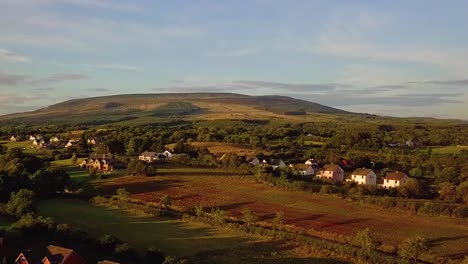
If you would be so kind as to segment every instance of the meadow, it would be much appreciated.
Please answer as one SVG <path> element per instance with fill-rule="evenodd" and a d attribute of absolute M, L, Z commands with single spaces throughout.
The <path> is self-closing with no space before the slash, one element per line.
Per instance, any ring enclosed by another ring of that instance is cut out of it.
<path fill-rule="evenodd" d="M 420 234 L 428 239 L 431 250 L 438 255 L 446 257 L 458 257 L 468 254 L 466 246 L 468 242 L 468 226 L 466 220 L 443 217 L 429 217 L 417 215 L 410 213 L 397 213 L 379 208 L 367 207 L 346 201 L 336 196 L 298 192 L 292 192 L 284 191 L 261 184 L 235 173 L 229 174 L 194 168 L 168 168 L 160 170 L 160 176 L 154 177 L 122 177 L 96 181 L 92 184 L 102 191 L 111 194 L 118 188 L 126 188 L 131 194 L 133 198 L 157 202 L 165 195 L 173 197 L 173 207 L 183 211 L 192 211 L 195 206 L 202 205 L 206 211 L 216 207 L 227 211 L 228 215 L 239 217 L 243 208 L 249 207 L 258 214 L 259 220 L 268 222 L 272 219 L 277 211 L 283 211 L 286 223 L 307 229 L 340 236 L 351 237 L 358 231 L 368 227 L 376 234 L 376 238 L 388 248 L 395 248 L 402 240 L 413 235 Z"/>
<path fill-rule="evenodd" d="M 434 146 L 432 147 L 431 148 L 432 152 L 436 154 L 455 154 L 459 153 L 463 150 L 468 150 L 468 146 L 446 146 L 442 147 Z"/>

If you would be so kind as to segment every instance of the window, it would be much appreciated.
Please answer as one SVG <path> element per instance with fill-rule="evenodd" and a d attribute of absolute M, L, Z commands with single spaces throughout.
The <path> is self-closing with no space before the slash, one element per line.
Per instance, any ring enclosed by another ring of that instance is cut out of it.
<path fill-rule="evenodd" d="M 387 178 L 387 183 L 389 183 L 389 180 Z"/>

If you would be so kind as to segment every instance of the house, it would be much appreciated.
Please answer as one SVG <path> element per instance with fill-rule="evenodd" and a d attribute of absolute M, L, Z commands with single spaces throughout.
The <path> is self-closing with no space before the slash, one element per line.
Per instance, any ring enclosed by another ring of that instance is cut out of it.
<path fill-rule="evenodd" d="M 161 154 L 164 154 L 168 159 L 172 158 L 175 154 L 173 150 L 169 151 L 170 150 L 166 150 Z"/>
<path fill-rule="evenodd" d="M 311 167 L 315 169 L 319 168 L 319 166 L 318 162 L 315 159 L 311 158 L 313 159 L 309 159 L 303 164 L 309 165 L 313 166 Z"/>
<path fill-rule="evenodd" d="M 36 137 L 34 135 L 30 135 L 29 140 L 31 141 L 36 140 Z"/>
<path fill-rule="evenodd" d="M 259 166 L 261 162 L 260 161 L 256 156 L 247 156 L 245 162 L 248 163 L 252 164 L 254 166 Z"/>
<path fill-rule="evenodd" d="M 377 180 L 376 182 L 377 177 L 375 173 L 370 169 L 363 168 L 359 168 L 354 170 L 352 174 L 346 179 L 347 182 L 352 181 L 353 181 L 359 184 L 370 185 L 377 185 Z"/>
<path fill-rule="evenodd" d="M 19 254 L 15 261 L 15 264 L 87 264 L 83 257 L 76 253 L 74 250 L 52 245 L 46 247 L 45 257 L 41 259 L 30 252 L 23 252 Z"/>
<path fill-rule="evenodd" d="M 60 142 L 59 138 L 56 136 L 54 136 L 50 138 L 50 142 L 55 144 Z"/>
<path fill-rule="evenodd" d="M 113 171 L 115 161 L 112 154 L 92 154 L 80 164 L 79 167 L 85 169 L 89 169 L 93 168 L 100 171 Z"/>
<path fill-rule="evenodd" d="M 286 165 L 283 160 L 279 159 L 271 159 L 270 163 L 269 164 L 273 169 L 282 168 L 286 167 Z"/>
<path fill-rule="evenodd" d="M 79 143 L 80 140 L 78 139 L 70 139 L 66 145 L 65 144 L 65 148 L 67 148 L 72 146 L 78 143 Z"/>
<path fill-rule="evenodd" d="M 336 165 L 328 164 L 324 166 L 318 171 L 317 177 L 321 179 L 328 179 L 333 181 L 334 182 L 342 182 L 344 179 L 344 173 L 343 169 L 340 166 Z"/>
<path fill-rule="evenodd" d="M 11 136 L 10 141 L 13 142 L 17 142 L 19 139 L 19 137 L 17 136 Z"/>
<path fill-rule="evenodd" d="M 314 175 L 314 170 L 312 166 L 308 164 L 290 164 L 292 165 L 288 165 L 299 175 L 307 176 L 310 175 Z"/>
<path fill-rule="evenodd" d="M 32 148 L 42 149 L 45 148 L 49 148 L 50 144 L 50 140 L 46 139 L 36 139 L 32 141 Z"/>
<path fill-rule="evenodd" d="M 90 138 L 87 140 L 87 144 L 90 145 L 96 145 L 97 142 L 95 138 Z"/>
<path fill-rule="evenodd" d="M 397 171 L 393 171 L 395 172 L 390 172 L 384 177 L 383 178 L 383 182 L 381 185 L 382 187 L 387 188 L 393 188 L 398 187 L 404 184 L 409 178 L 407 174 L 403 172 Z"/>
<path fill-rule="evenodd" d="M 157 160 L 157 155 L 159 154 L 155 152 L 151 152 L 145 151 L 139 155 L 138 159 L 147 162 L 152 162 L 156 160 Z"/>

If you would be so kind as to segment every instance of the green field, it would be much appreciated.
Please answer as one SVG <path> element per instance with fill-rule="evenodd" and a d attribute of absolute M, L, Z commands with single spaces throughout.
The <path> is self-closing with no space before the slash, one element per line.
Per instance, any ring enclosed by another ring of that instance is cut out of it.
<path fill-rule="evenodd" d="M 232 233 L 222 232 L 201 225 L 184 223 L 178 220 L 167 218 L 160 218 L 134 215 L 124 211 L 94 206 L 84 201 L 60 199 L 62 200 L 46 200 L 38 203 L 37 210 L 40 215 L 54 217 L 58 223 L 68 223 L 87 232 L 98 239 L 105 234 L 112 234 L 124 241 L 141 253 L 151 247 L 160 249 L 167 254 L 181 256 L 188 255 L 192 255 L 202 251 L 226 248 L 230 248 L 244 244 L 252 243 L 254 239 L 237 235 Z"/>
<path fill-rule="evenodd" d="M 462 151 L 463 150 L 468 150 L 468 146 L 446 146 L 444 147 L 431 147 L 432 153 L 439 154 L 456 154 Z"/>

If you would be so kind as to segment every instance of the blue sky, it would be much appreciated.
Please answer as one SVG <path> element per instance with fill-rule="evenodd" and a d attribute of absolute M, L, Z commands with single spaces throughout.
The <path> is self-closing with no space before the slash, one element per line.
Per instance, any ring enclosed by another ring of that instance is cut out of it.
<path fill-rule="evenodd" d="M 253 95 L 280 94 L 308 100 L 351 111 L 398 116 L 426 116 L 468 119 L 468 35 L 465 30 L 468 23 L 468 1 L 281 1 L 269 0 L 231 1 L 75 0 L 0 0 L 0 114 L 32 110 L 68 99 L 126 93 L 189 92 L 233 92 Z"/>

